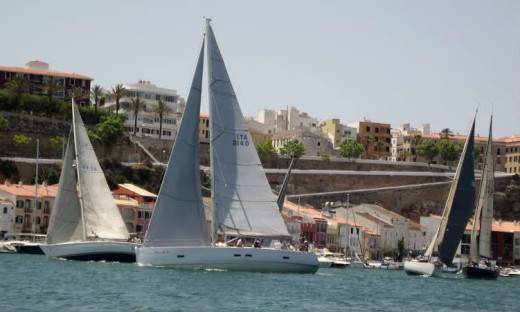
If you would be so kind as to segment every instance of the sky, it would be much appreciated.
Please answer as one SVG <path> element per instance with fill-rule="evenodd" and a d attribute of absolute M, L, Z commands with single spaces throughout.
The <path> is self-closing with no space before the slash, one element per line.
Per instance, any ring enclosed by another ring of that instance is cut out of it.
<path fill-rule="evenodd" d="M 1 5 L 4 29 L 1 42 L 0 65 L 23 67 L 27 61 L 38 59 L 50 63 L 51 70 L 78 73 L 94 78 L 94 83 L 108 89 L 118 83 L 134 83 L 140 80 L 148 80 L 160 87 L 176 89 L 183 98 L 188 94 L 205 28 L 204 17 L 211 17 L 213 29 L 245 117 L 255 116 L 258 110 L 266 108 L 277 110 L 292 106 L 319 119 L 340 118 L 342 123 L 353 122 L 366 118 L 375 122 L 386 122 L 397 128 L 402 122 L 418 128 L 422 123 L 430 123 L 434 133 L 447 127 L 460 134 L 467 133 L 475 109 L 479 108 L 475 133 L 487 136 L 490 113 L 494 114 L 494 138 L 520 133 L 520 0 L 436 0 L 310 1 L 306 0 L 260 1 L 231 0 L 183 1 L 114 1 L 3 1 Z M 207 97 L 203 97 L 201 111 L 208 112 Z"/>

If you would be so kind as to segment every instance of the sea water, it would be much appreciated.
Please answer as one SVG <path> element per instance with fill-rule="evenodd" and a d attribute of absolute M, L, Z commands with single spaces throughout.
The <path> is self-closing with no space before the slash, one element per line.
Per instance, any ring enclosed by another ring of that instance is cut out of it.
<path fill-rule="evenodd" d="M 317 274 L 276 274 L 191 270 L 139 267 L 135 264 L 66 261 L 47 258 L 42 255 L 2 254 L 0 258 L 0 311 L 520 311 L 520 278 L 500 277 L 494 281 L 464 279 L 461 274 L 448 274 L 443 278 L 407 276 L 403 270 L 337 269 L 320 269 Z"/>

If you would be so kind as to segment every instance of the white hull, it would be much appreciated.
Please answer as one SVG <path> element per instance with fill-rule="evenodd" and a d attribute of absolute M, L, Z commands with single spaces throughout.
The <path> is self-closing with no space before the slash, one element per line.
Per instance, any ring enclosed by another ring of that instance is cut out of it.
<path fill-rule="evenodd" d="M 326 257 L 317 257 L 317 258 L 319 265 L 320 268 L 329 268 L 333 266 L 334 262 L 330 259 Z"/>
<path fill-rule="evenodd" d="M 409 275 L 435 276 L 440 276 L 442 271 L 441 267 L 429 262 L 408 261 L 404 261 L 404 268 L 405 272 Z"/>
<path fill-rule="evenodd" d="M 137 245 L 133 243 L 112 241 L 91 241 L 87 242 L 72 242 L 48 245 L 48 244 L 41 245 L 41 248 L 47 257 L 62 258 L 71 260 L 90 261 L 106 261 L 129 262 L 135 262 L 135 248 Z"/>
<path fill-rule="evenodd" d="M 150 266 L 169 267 L 191 269 L 211 269 L 235 271 L 266 272 L 305 273 L 314 273 L 318 270 L 319 266 L 316 255 L 312 253 L 305 253 L 296 251 L 237 247 L 147 247 L 141 246 L 136 249 L 137 262 L 139 266 Z"/>

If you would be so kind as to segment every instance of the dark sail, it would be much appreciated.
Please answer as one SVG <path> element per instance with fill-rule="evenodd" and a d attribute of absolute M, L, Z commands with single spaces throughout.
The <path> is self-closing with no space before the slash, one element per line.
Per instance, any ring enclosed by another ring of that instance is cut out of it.
<path fill-rule="evenodd" d="M 462 157 L 462 162 L 459 166 L 459 171 L 454 180 L 455 186 L 455 191 L 451 205 L 452 205 L 448 220 L 439 251 L 439 257 L 442 262 L 448 265 L 451 264 L 459 244 L 462 238 L 466 226 L 473 211 L 475 199 L 475 187 L 474 164 L 473 154 L 474 146 L 474 137 L 475 119 L 474 119 L 468 136 L 466 142 Z"/>

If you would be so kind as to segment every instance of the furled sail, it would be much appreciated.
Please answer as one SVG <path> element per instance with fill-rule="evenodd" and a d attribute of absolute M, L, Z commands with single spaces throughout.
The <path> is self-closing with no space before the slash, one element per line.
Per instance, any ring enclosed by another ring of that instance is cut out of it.
<path fill-rule="evenodd" d="M 478 200 L 476 207 L 471 236 L 471 243 L 470 247 L 471 259 L 473 262 L 478 263 L 480 256 L 487 258 L 491 258 L 491 230 L 493 219 L 493 207 L 494 185 L 494 169 L 492 145 L 492 119 L 491 117 L 489 134 L 484 156 L 484 164 L 480 188 Z M 477 240 L 477 235 L 480 233 L 478 243 Z"/>
<path fill-rule="evenodd" d="M 90 141 L 84 124 L 77 107 L 73 101 L 73 121 L 75 141 L 78 177 L 80 189 L 80 200 L 82 204 L 86 236 L 96 236 L 103 239 L 118 239 L 125 240 L 129 238 L 129 235 L 117 206 L 106 181 L 105 176 L 100 166 Z"/>
<path fill-rule="evenodd" d="M 54 244 L 72 241 L 81 241 L 85 239 L 84 235 L 81 212 L 81 208 L 77 192 L 77 184 L 74 165 L 75 160 L 74 149 L 74 136 L 71 128 L 68 140 L 65 156 L 63 160 L 57 195 L 54 204 L 51 215 L 51 219 L 46 238 L 47 244 Z"/>
<path fill-rule="evenodd" d="M 204 45 L 203 43 L 200 53 L 192 84 L 180 126 L 161 187 L 149 227 L 146 234 L 145 241 L 145 246 L 202 246 L 209 245 L 209 237 L 207 229 L 200 187 L 199 154 L 199 138 L 198 130 L 203 70 Z"/>
<path fill-rule="evenodd" d="M 210 122 L 212 182 L 212 196 L 214 231 L 219 228 L 225 232 L 240 235 L 271 237 L 289 237 L 287 229 L 279 212 L 275 198 L 270 188 L 246 124 L 211 27 L 208 20 L 206 31 L 206 39 L 208 54 L 209 96 L 210 106 Z"/>
<path fill-rule="evenodd" d="M 474 208 L 475 194 L 474 159 L 473 154 L 474 143 L 475 115 L 460 158 L 456 173 L 443 214 L 437 237 L 436 238 L 434 248 L 440 241 L 439 258 L 443 263 L 449 265 L 452 263 L 455 254 L 462 237 L 468 221 Z"/>

